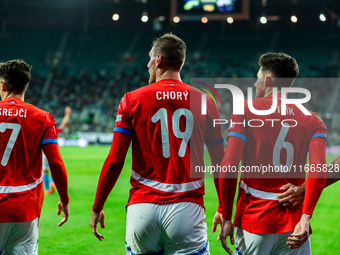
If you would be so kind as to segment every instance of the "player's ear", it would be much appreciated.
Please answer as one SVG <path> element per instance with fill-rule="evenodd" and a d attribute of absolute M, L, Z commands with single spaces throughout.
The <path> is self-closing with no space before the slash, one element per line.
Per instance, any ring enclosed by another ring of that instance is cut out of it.
<path fill-rule="evenodd" d="M 26 92 L 29 86 L 29 84 L 27 84 L 26 87 L 25 92 Z"/>
<path fill-rule="evenodd" d="M 3 92 L 7 92 L 7 86 L 5 82 L 3 81 L 0 82 L 1 84 L 1 89 Z"/>
<path fill-rule="evenodd" d="M 265 77 L 265 86 L 266 88 L 270 87 L 274 87 L 274 77 L 270 74 L 266 74 Z"/>
<path fill-rule="evenodd" d="M 162 69 L 165 67 L 165 58 L 160 54 L 158 54 L 156 58 L 156 67 Z"/>

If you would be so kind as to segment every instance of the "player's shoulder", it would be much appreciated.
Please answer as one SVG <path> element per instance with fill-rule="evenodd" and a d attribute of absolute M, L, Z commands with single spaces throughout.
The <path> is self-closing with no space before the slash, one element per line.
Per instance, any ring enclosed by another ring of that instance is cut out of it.
<path fill-rule="evenodd" d="M 33 110 L 36 114 L 43 115 L 49 115 L 50 113 L 32 104 L 25 102 L 27 108 L 29 108 L 32 112 Z"/>
<path fill-rule="evenodd" d="M 318 116 L 316 112 L 311 111 L 307 109 L 307 111 L 311 114 L 313 121 L 317 123 L 322 124 L 324 125 L 324 121 L 321 119 L 322 118 Z"/>
<path fill-rule="evenodd" d="M 201 94 L 199 95 L 205 94 L 209 97 L 211 96 L 209 95 L 205 92 L 204 92 L 201 90 L 193 86 L 189 85 L 187 85 L 190 90 L 191 95 L 192 94 L 196 94 L 194 93 Z"/>
<path fill-rule="evenodd" d="M 46 122 L 44 121 L 55 122 L 55 120 L 51 113 L 40 108 L 32 104 L 24 102 L 27 108 L 30 112 L 30 115 L 36 119 L 41 119 L 39 120 Z"/>
<path fill-rule="evenodd" d="M 129 104 L 129 105 L 134 102 L 143 100 L 143 96 L 146 92 L 150 91 L 150 86 L 152 85 L 148 85 L 125 93 L 121 100 L 121 105 L 124 104 L 124 105 Z"/>
<path fill-rule="evenodd" d="M 151 90 L 151 86 L 154 84 L 149 84 L 151 85 L 148 85 L 141 87 L 129 92 L 126 92 L 125 95 L 128 96 L 132 97 L 140 95 L 140 94 L 145 92 Z"/>

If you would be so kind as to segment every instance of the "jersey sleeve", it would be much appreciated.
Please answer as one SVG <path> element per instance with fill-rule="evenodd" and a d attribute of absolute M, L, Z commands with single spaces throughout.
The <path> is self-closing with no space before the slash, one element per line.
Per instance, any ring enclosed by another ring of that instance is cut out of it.
<path fill-rule="evenodd" d="M 49 165 L 51 170 L 51 174 L 54 181 L 60 197 L 61 201 L 63 204 L 67 204 L 69 202 L 68 191 L 68 183 L 67 174 L 63 160 L 60 154 L 59 148 L 57 144 L 52 143 L 48 143 L 50 144 L 47 144 L 42 147 L 45 154 L 48 160 Z"/>
<path fill-rule="evenodd" d="M 98 213 L 103 210 L 104 204 L 106 200 L 114 186 L 122 170 L 124 163 L 125 158 L 130 144 L 131 138 L 121 133 L 117 132 L 113 137 L 111 148 L 109 154 L 106 159 L 101 172 L 98 184 L 97 189 L 95 200 L 93 207 L 93 212 Z"/>
<path fill-rule="evenodd" d="M 328 175 L 326 171 L 315 171 L 318 165 L 322 167 L 327 166 L 326 159 L 326 146 L 327 148 L 326 140 L 322 139 L 312 139 L 309 148 L 309 155 L 310 171 L 307 176 L 305 195 L 302 213 L 312 215 L 315 207 L 318 201 L 325 186 L 327 179 L 327 175 Z M 314 167 L 314 171 L 310 170 Z"/>
<path fill-rule="evenodd" d="M 47 113 L 46 122 L 46 127 L 42 138 L 41 145 L 52 143 L 54 143 L 58 144 L 56 130 L 56 122 L 53 116 L 49 113 Z"/>
<path fill-rule="evenodd" d="M 208 126 L 206 135 L 205 144 L 208 146 L 212 146 L 224 143 L 224 138 L 222 132 L 221 125 L 219 124 L 215 125 L 214 120 L 220 119 L 220 116 L 219 111 L 215 103 L 210 96 L 207 96 L 208 113 L 207 118 L 207 124 Z"/>
<path fill-rule="evenodd" d="M 246 130 L 246 119 L 245 114 L 243 115 L 238 115 L 232 114 L 230 122 L 230 126 L 228 132 L 227 141 L 229 138 L 230 137 L 236 137 L 242 140 L 246 143 L 247 143 Z M 245 110 L 247 106 L 245 103 Z"/>
<path fill-rule="evenodd" d="M 114 132 L 117 132 L 125 134 L 131 136 L 132 134 L 132 128 L 130 119 L 129 108 L 129 95 L 127 92 L 121 100 L 118 109 L 117 114 L 115 127 Z"/>
<path fill-rule="evenodd" d="M 314 113 L 316 120 L 317 124 L 315 129 L 311 138 L 313 139 L 316 138 L 323 138 L 327 140 L 327 128 L 323 121 L 315 114 Z"/>
<path fill-rule="evenodd" d="M 229 172 L 221 172 L 219 177 L 219 200 L 220 204 L 219 205 L 218 212 L 222 214 L 224 219 L 231 220 L 232 216 L 233 206 L 237 183 L 238 173 Z M 221 163 L 221 170 L 225 167 L 227 168 L 230 166 L 238 168 L 240 162 L 245 148 L 245 143 L 235 137 L 231 136 L 227 144 L 227 148 L 224 156 Z"/>
<path fill-rule="evenodd" d="M 327 145 L 326 136 L 327 131 L 326 126 L 322 120 L 317 116 L 315 114 L 317 124 L 312 136 L 312 138 L 309 147 L 309 160 L 310 170 L 307 176 L 305 195 L 302 213 L 312 215 L 315 207 L 320 197 L 326 182 L 328 173 L 325 171 L 314 171 L 319 166 L 323 167 L 327 166 L 326 159 L 326 149 Z"/>

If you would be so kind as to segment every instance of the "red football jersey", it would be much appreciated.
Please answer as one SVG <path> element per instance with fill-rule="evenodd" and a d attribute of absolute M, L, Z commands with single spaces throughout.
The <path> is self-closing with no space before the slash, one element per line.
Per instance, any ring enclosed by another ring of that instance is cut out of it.
<path fill-rule="evenodd" d="M 132 136 L 132 168 L 130 197 L 128 205 L 136 203 L 160 203 L 183 202 L 193 202 L 203 205 L 204 183 L 203 175 L 199 178 L 192 178 L 190 175 L 196 165 L 203 166 L 204 142 L 208 145 L 218 144 L 224 142 L 220 126 L 214 128 L 212 120 L 219 119 L 219 112 L 211 97 L 207 97 L 207 115 L 201 115 L 201 96 L 203 92 L 179 81 L 174 79 L 165 79 L 126 94 L 121 101 L 118 111 L 114 132 L 121 132 Z"/>
<path fill-rule="evenodd" d="M 288 183 L 299 185 L 305 182 L 306 173 L 305 169 L 308 149 L 312 139 L 317 138 L 326 138 L 326 127 L 322 120 L 314 113 L 311 115 L 306 115 L 294 105 L 287 105 L 287 115 L 281 115 L 281 102 L 280 95 L 278 95 L 278 106 L 273 114 L 262 116 L 253 114 L 248 107 L 247 101 L 245 101 L 245 115 L 232 115 L 232 121 L 234 123 L 229 130 L 228 136 L 238 137 L 246 142 L 245 150 L 242 161 L 242 174 L 239 186 L 239 192 L 236 211 L 234 221 L 234 225 L 252 233 L 260 234 L 281 233 L 293 231 L 295 226 L 299 221 L 302 213 L 312 213 L 314 207 L 308 204 L 306 209 L 302 211 L 302 206 L 292 209 L 285 208 L 278 201 L 277 195 L 283 192 L 278 189 Z M 272 104 L 272 96 L 253 100 L 253 105 L 256 110 L 266 110 L 271 108 Z M 263 173 L 264 167 L 272 173 Z M 261 173 L 253 173 L 260 169 Z M 325 165 L 327 162 L 317 162 Z M 282 172 L 276 172 L 275 167 Z M 289 170 L 287 173 L 283 172 Z"/>
<path fill-rule="evenodd" d="M 57 138 L 55 128 L 56 124 L 54 119 L 51 114 L 42 110 L 15 97 L 10 97 L 0 102 L 0 156 L 1 162 L 0 169 L 0 222 L 20 222 L 33 220 L 40 215 L 44 196 L 44 191 L 42 183 L 42 144 L 53 143 L 57 143 Z"/>

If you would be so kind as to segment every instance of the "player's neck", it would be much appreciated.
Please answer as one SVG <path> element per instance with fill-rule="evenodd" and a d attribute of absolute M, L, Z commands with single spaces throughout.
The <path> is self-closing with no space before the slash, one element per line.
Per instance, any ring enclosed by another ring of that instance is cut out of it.
<path fill-rule="evenodd" d="M 4 99 L 6 99 L 11 97 L 15 97 L 23 101 L 24 101 L 24 98 L 25 94 L 23 93 L 16 94 L 14 93 L 10 93 L 6 95 Z"/>
<path fill-rule="evenodd" d="M 267 88 L 267 89 L 264 96 L 265 97 L 269 96 L 273 94 L 273 92 L 272 88 Z M 277 93 L 281 93 L 281 89 L 280 88 L 277 92 Z"/>
<path fill-rule="evenodd" d="M 162 73 L 160 74 L 159 75 L 156 79 L 156 81 L 159 81 L 165 79 L 175 79 L 181 81 L 182 81 L 180 75 L 181 74 L 177 71 L 167 70 Z"/>

